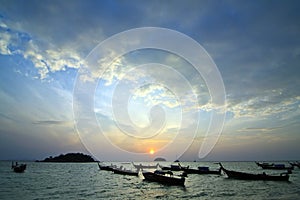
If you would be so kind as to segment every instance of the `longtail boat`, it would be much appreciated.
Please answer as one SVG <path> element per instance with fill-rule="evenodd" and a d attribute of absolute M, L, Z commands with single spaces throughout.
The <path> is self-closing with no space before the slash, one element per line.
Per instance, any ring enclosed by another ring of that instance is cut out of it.
<path fill-rule="evenodd" d="M 20 165 L 16 162 L 15 166 L 12 161 L 12 167 L 10 168 L 12 168 L 14 172 L 19 173 L 21 173 L 25 171 L 26 170 L 26 166 L 28 165 L 24 164 L 20 164 Z"/>
<path fill-rule="evenodd" d="M 223 170 L 228 177 L 228 178 L 244 180 L 256 180 L 273 181 L 288 181 L 289 179 L 289 175 L 286 173 L 280 173 L 282 174 L 275 176 L 277 175 L 267 175 L 267 174 L 263 172 L 262 174 L 256 174 L 241 172 L 230 170 L 225 169 L 221 163 L 219 163 L 221 168 L 221 170 Z"/>
<path fill-rule="evenodd" d="M 149 165 L 135 164 L 133 161 L 132 164 L 136 169 L 157 169 L 158 166 L 159 168 L 159 163 L 158 163 L 155 165 Z"/>
<path fill-rule="evenodd" d="M 289 162 L 290 165 L 296 167 L 300 168 L 300 163 L 298 162 Z"/>
<path fill-rule="evenodd" d="M 267 169 L 278 170 L 293 170 L 294 168 L 294 166 L 290 165 L 292 166 L 286 166 L 283 164 L 277 164 L 259 163 L 257 162 L 255 163 L 263 169 Z"/>
<path fill-rule="evenodd" d="M 111 171 L 113 171 L 114 167 L 115 168 L 117 167 L 114 165 L 109 165 L 111 166 L 107 165 L 100 165 L 99 161 L 98 163 L 97 163 L 100 170 Z"/>
<path fill-rule="evenodd" d="M 113 171 L 115 174 L 127 175 L 132 176 L 138 176 L 139 172 L 137 171 L 139 170 L 135 171 L 125 169 L 124 170 L 122 166 L 119 168 L 114 168 Z"/>
<path fill-rule="evenodd" d="M 183 171 L 189 168 L 189 166 L 185 167 L 180 165 L 180 163 L 177 164 L 179 165 L 170 165 L 170 167 L 160 166 L 161 169 L 167 171 Z"/>
<path fill-rule="evenodd" d="M 185 180 L 185 178 L 181 176 L 182 177 L 174 176 L 173 177 L 173 173 L 170 171 L 166 171 L 168 172 L 156 170 L 155 172 L 143 172 L 144 180 L 148 181 L 157 182 L 164 184 L 171 185 L 175 185 L 184 186 Z"/>
<path fill-rule="evenodd" d="M 211 170 L 207 167 L 198 167 L 198 169 L 189 168 L 182 170 L 188 174 L 212 174 L 221 175 L 221 168 L 218 169 L 220 170 Z"/>

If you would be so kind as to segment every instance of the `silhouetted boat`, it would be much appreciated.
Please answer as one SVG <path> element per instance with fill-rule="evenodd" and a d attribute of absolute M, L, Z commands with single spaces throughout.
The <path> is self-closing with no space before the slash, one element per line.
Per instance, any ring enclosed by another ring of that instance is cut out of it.
<path fill-rule="evenodd" d="M 133 166 L 137 169 L 156 169 L 159 165 L 159 163 L 158 163 L 155 165 L 146 165 L 138 164 L 140 165 L 136 164 L 135 165 L 132 161 Z"/>
<path fill-rule="evenodd" d="M 111 166 L 105 165 L 100 165 L 99 161 L 97 164 L 98 164 L 100 170 L 111 171 L 113 171 L 114 167 L 115 168 L 117 167 L 114 165 L 109 165 Z"/>
<path fill-rule="evenodd" d="M 294 168 L 294 166 L 286 166 L 283 164 L 278 164 L 260 163 L 257 162 L 255 163 L 263 169 L 267 169 L 278 170 L 293 170 Z"/>
<path fill-rule="evenodd" d="M 269 167 L 274 166 L 274 163 L 269 163 L 265 162 L 263 163 L 255 162 L 258 166 L 263 167 L 261 166 L 265 167 Z"/>
<path fill-rule="evenodd" d="M 12 167 L 10 168 L 12 168 L 14 172 L 19 173 L 21 173 L 25 171 L 26 170 L 26 166 L 28 165 L 24 164 L 20 164 L 20 165 L 16 162 L 15 166 L 12 161 Z"/>
<path fill-rule="evenodd" d="M 289 164 L 292 166 L 300 168 L 300 164 L 297 160 L 297 162 L 290 162 Z"/>
<path fill-rule="evenodd" d="M 122 166 L 119 168 L 114 168 L 113 171 L 115 174 L 127 175 L 132 176 L 138 176 L 138 171 L 134 171 L 125 169 L 124 170 Z"/>
<path fill-rule="evenodd" d="M 166 171 L 170 170 L 171 171 L 183 171 L 189 168 L 189 166 L 185 167 L 181 166 L 179 162 L 178 165 L 170 165 L 170 167 L 168 167 L 160 166 L 161 169 Z"/>
<path fill-rule="evenodd" d="M 219 163 L 221 167 L 222 170 L 227 174 L 228 178 L 238 179 L 243 180 L 256 180 L 273 181 L 288 181 L 289 179 L 289 175 L 286 173 L 281 173 L 281 174 L 277 176 L 273 175 L 268 175 L 263 172 L 262 174 L 257 174 L 247 173 L 235 171 L 225 169 L 221 163 Z"/>
<path fill-rule="evenodd" d="M 220 175 L 221 173 L 221 168 L 218 170 L 210 170 L 209 167 L 198 167 L 198 169 L 194 169 L 190 168 L 184 169 L 184 173 L 185 172 L 188 174 L 213 174 Z"/>
<path fill-rule="evenodd" d="M 163 184 L 172 185 L 177 185 L 184 186 L 185 178 L 181 176 L 182 177 L 174 176 L 173 177 L 173 173 L 170 171 L 165 172 L 163 171 L 156 170 L 155 172 L 143 172 L 143 175 L 146 181 L 158 182 Z"/>

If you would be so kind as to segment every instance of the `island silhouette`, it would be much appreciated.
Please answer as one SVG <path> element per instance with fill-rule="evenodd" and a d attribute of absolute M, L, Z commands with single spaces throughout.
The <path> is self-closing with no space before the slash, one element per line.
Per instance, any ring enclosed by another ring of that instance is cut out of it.
<path fill-rule="evenodd" d="M 78 163 L 89 162 L 96 162 L 92 157 L 92 156 L 81 153 L 69 153 L 65 154 L 62 154 L 58 156 L 54 157 L 50 156 L 46 158 L 43 160 L 38 160 L 35 162 L 74 162 Z"/>
<path fill-rule="evenodd" d="M 166 159 L 161 157 L 158 157 L 153 160 L 155 161 L 166 161 Z"/>

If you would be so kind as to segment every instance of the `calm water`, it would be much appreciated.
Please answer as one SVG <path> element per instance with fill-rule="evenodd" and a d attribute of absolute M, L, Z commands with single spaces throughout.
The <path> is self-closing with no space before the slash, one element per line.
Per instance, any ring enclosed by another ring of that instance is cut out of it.
<path fill-rule="evenodd" d="M 247 181 L 227 179 L 225 175 L 220 176 L 212 175 L 189 175 L 185 183 L 185 187 L 175 186 L 166 186 L 158 183 L 144 182 L 142 178 L 119 175 L 104 171 L 99 171 L 98 167 L 96 163 L 80 164 L 56 163 L 41 163 L 27 162 L 27 169 L 24 173 L 20 174 L 12 172 L 10 168 L 11 162 L 0 161 L 0 199 L 85 199 L 257 199 L 300 199 L 300 169 L 295 169 L 291 175 L 290 182 L 281 182 Z M 223 162 L 224 168 L 260 173 L 263 171 L 258 168 L 254 162 Z M 183 166 L 189 165 L 190 167 L 205 166 L 209 166 L 215 170 L 218 166 L 212 163 L 193 163 L 182 163 Z M 117 163 L 131 169 L 131 164 Z M 278 174 L 280 172 L 265 170 L 268 173 Z M 163 161 L 161 164 L 165 166 L 171 164 Z"/>

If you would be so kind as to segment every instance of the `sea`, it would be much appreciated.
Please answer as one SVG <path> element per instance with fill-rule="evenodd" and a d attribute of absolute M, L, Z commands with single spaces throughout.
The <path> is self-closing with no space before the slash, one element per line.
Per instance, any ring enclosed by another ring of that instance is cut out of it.
<path fill-rule="evenodd" d="M 129 199 L 197 199 L 218 199 L 223 200 L 230 199 L 253 199 L 257 200 L 266 199 L 274 199 L 295 200 L 300 199 L 300 168 L 295 168 L 290 176 L 290 182 L 260 181 L 249 181 L 228 179 L 226 175 L 205 175 L 191 174 L 186 179 L 184 187 L 180 186 L 170 186 L 157 183 L 144 181 L 142 175 L 136 177 L 114 174 L 112 172 L 99 170 L 97 163 L 39 163 L 26 161 L 27 167 L 25 173 L 14 173 L 11 168 L 11 162 L 7 161 L 0 161 L 0 200 L 15 200 L 70 199 L 120 199 L 124 200 Z M 262 170 L 253 162 L 221 162 L 225 168 L 235 170 L 247 172 L 260 173 L 264 171 L 268 174 L 279 174 L 283 171 L 271 170 Z M 181 166 L 188 166 L 195 169 L 199 166 L 208 166 L 211 170 L 218 169 L 218 165 L 212 162 L 181 162 Z M 127 169 L 133 169 L 133 165 L 129 162 L 113 162 L 114 165 L 122 166 Z M 157 162 L 135 162 L 136 164 L 151 165 L 155 165 Z M 160 165 L 168 166 L 172 163 L 166 162 L 160 162 Z M 111 162 L 101 164 L 111 164 Z"/>

